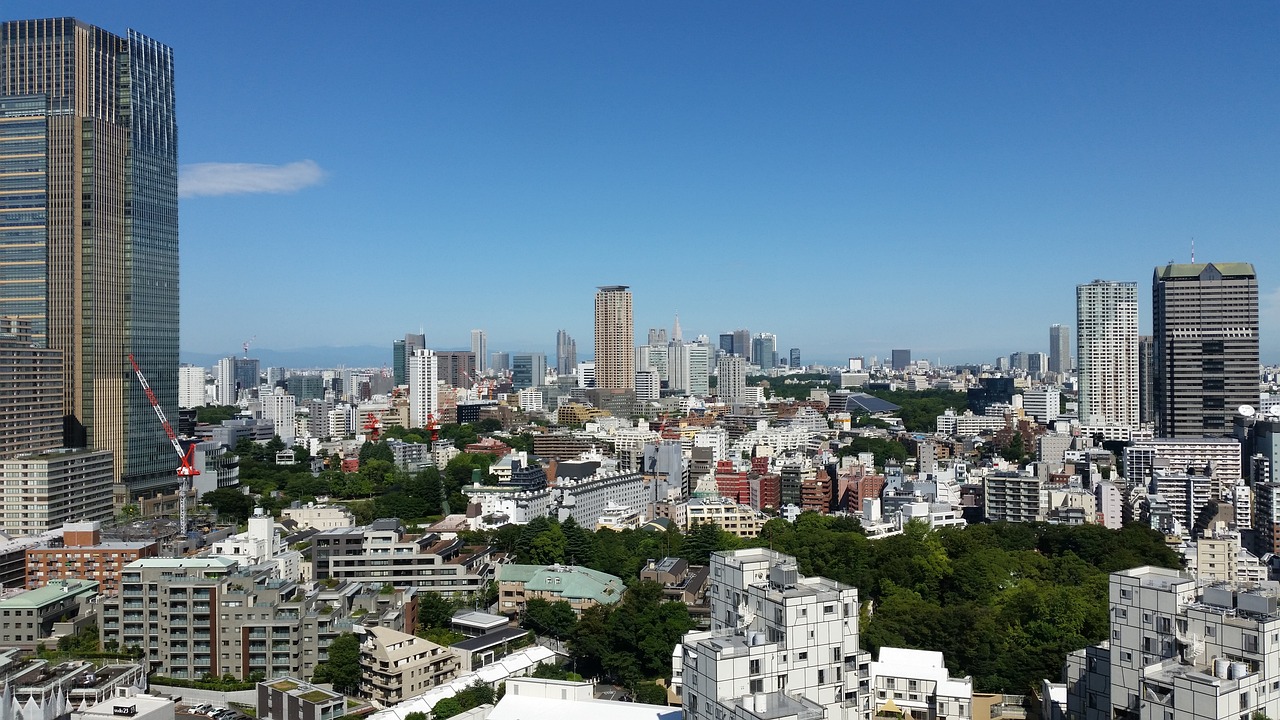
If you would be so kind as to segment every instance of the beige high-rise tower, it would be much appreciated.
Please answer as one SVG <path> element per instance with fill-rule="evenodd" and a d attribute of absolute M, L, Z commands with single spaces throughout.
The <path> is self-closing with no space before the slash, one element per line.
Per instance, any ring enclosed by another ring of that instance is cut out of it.
<path fill-rule="evenodd" d="M 635 385 L 634 346 L 634 329 L 632 307 L 632 296 L 627 286 L 599 286 L 595 299 L 595 371 L 597 388 L 613 390 L 634 390 Z"/>

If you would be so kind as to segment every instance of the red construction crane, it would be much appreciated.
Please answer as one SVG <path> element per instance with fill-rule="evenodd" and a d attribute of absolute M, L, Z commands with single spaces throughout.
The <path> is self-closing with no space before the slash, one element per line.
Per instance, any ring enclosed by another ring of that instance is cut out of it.
<path fill-rule="evenodd" d="M 366 422 L 362 425 L 362 429 L 369 431 L 371 438 L 371 442 L 377 443 L 380 437 L 382 424 L 379 418 L 373 413 L 367 413 Z"/>
<path fill-rule="evenodd" d="M 435 415 L 431 413 L 428 414 L 428 420 L 425 429 L 430 431 L 431 435 L 431 440 L 434 442 L 439 439 L 439 423 Z"/>
<path fill-rule="evenodd" d="M 180 528 L 184 536 L 187 531 L 187 508 L 186 503 L 192 477 L 199 475 L 199 471 L 192 465 L 194 444 L 184 450 L 146 378 L 133 355 L 129 354 L 129 361 L 150 403 L 178 456 L 181 465 L 175 470 L 180 479 L 179 501 L 180 515 Z"/>

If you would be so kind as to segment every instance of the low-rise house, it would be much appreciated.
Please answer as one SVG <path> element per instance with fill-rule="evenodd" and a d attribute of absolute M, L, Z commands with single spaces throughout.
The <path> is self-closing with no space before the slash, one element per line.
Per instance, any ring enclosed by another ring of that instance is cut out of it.
<path fill-rule="evenodd" d="M 505 614 L 523 614 L 528 599 L 541 598 L 550 602 L 567 601 L 579 615 L 586 608 L 602 604 L 616 604 L 626 588 L 620 578 L 585 567 L 554 564 L 547 566 L 511 564 L 500 566 L 497 573 L 500 611 Z"/>

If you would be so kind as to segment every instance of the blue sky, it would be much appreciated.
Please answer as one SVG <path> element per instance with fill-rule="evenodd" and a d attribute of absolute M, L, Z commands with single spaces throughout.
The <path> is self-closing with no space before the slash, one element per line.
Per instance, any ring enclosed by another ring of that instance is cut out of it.
<path fill-rule="evenodd" d="M 1280 362 L 1280 3 L 1190 3 L 763 3 L 471 3 L 181 2 L 64 2 L 9 0 L 6 18 L 73 15 L 121 34 L 132 27 L 175 48 L 182 165 L 182 350 L 230 353 L 249 337 L 264 348 L 383 344 L 422 327 L 434 348 L 464 347 L 474 326 L 488 330 L 490 350 L 553 350 L 556 329 L 566 328 L 590 354 L 594 286 L 625 283 L 633 288 L 637 337 L 679 314 L 686 336 L 743 328 L 777 333 L 780 348 L 799 346 L 809 361 L 885 354 L 895 346 L 944 362 L 986 361 L 1015 350 L 1047 350 L 1050 323 L 1074 324 L 1074 285 L 1097 278 L 1138 281 L 1144 328 L 1150 325 L 1149 282 L 1155 264 L 1188 260 L 1193 237 L 1198 261 L 1253 261 L 1261 279 L 1263 360 Z"/>

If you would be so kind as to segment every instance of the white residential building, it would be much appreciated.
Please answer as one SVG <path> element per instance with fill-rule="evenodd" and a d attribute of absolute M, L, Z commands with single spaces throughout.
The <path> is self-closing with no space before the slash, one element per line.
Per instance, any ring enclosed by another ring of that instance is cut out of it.
<path fill-rule="evenodd" d="M 1008 424 L 1003 415 L 992 416 L 988 415 L 974 415 L 970 409 L 961 414 L 957 414 L 952 410 L 947 410 L 944 414 L 936 417 L 937 434 L 944 436 L 969 437 L 978 435 L 988 431 L 996 431 L 1004 428 Z"/>
<path fill-rule="evenodd" d="M 179 388 L 178 407 L 183 408 L 191 408 L 204 406 L 207 402 L 206 389 L 206 368 L 187 365 L 179 367 Z"/>
<path fill-rule="evenodd" d="M 1101 524 L 1109 529 L 1118 530 L 1123 526 L 1123 513 L 1124 503 L 1121 491 L 1113 482 L 1100 482 L 1095 484 L 1094 489 L 1096 504 Z"/>
<path fill-rule="evenodd" d="M 433 352 L 425 348 L 416 348 L 411 356 L 406 360 L 410 394 L 410 421 L 414 428 L 421 428 L 426 426 L 430 418 L 438 416 L 439 412 L 438 377 L 438 364 Z"/>
<path fill-rule="evenodd" d="M 1047 425 L 1057 419 L 1059 413 L 1061 400 L 1061 393 L 1058 388 L 1050 386 L 1026 390 L 1022 393 L 1023 399 L 1023 407 L 1025 414 L 1033 416 L 1037 423 Z"/>
<path fill-rule="evenodd" d="M 741 538 L 757 538 L 761 529 L 769 517 L 747 505 L 742 505 L 727 497 L 696 497 L 673 506 L 673 520 L 683 531 L 687 531 L 694 525 L 704 523 L 714 523 L 722 530 Z"/>
<path fill-rule="evenodd" d="M 902 712 L 902 717 L 923 718 L 971 718 L 973 689 L 971 678 L 950 678 L 941 652 L 888 647 L 879 649 L 878 659 L 869 664 L 869 686 L 877 713 Z"/>
<path fill-rule="evenodd" d="M 552 504 L 561 522 L 572 516 L 577 524 L 586 528 L 595 528 L 601 517 L 606 516 L 610 504 L 632 508 L 643 508 L 647 506 L 647 497 L 642 475 L 638 472 L 601 472 L 581 480 L 567 480 L 559 482 L 552 488 Z"/>
<path fill-rule="evenodd" d="M 638 369 L 635 373 L 635 384 L 636 400 L 643 402 L 655 402 L 659 400 L 661 383 L 659 373 L 652 369 Z"/>
<path fill-rule="evenodd" d="M 272 421 L 278 435 L 286 446 L 291 446 L 296 442 L 295 425 L 295 417 L 297 413 L 296 398 L 283 388 L 276 387 L 269 393 L 260 395 L 260 401 L 263 418 Z"/>
<path fill-rule="evenodd" d="M 1222 718 L 1249 718 L 1255 713 L 1280 717 L 1280 599 L 1273 590 L 1228 583 L 1212 584 L 1185 572 L 1148 566 L 1112 573 L 1110 580 L 1110 641 L 1068 654 L 1064 675 L 1068 717 L 1089 720 L 1136 718 L 1143 720 L 1208 720 Z"/>
<path fill-rule="evenodd" d="M 711 629 L 689 633 L 674 651 L 672 688 L 680 697 L 687 720 L 769 720 L 823 718 L 830 720 L 869 720 L 878 713 L 891 712 L 900 699 L 913 711 L 925 702 L 931 710 L 917 716 L 942 719 L 971 718 L 972 691 L 964 691 L 971 681 L 948 678 L 940 656 L 917 657 L 908 651 L 883 648 L 879 668 L 859 645 L 859 607 L 857 589 L 823 578 L 799 576 L 794 558 L 762 548 L 712 554 L 708 594 Z"/>
<path fill-rule="evenodd" d="M 544 397 L 542 391 L 535 387 L 521 389 L 517 394 L 519 407 L 523 412 L 542 412 L 544 409 Z"/>
<path fill-rule="evenodd" d="M 354 516 L 348 508 L 338 505 L 332 506 L 309 503 L 304 506 L 285 508 L 280 512 L 282 520 L 289 519 L 297 523 L 300 529 L 308 529 L 325 530 L 355 526 Z"/>

